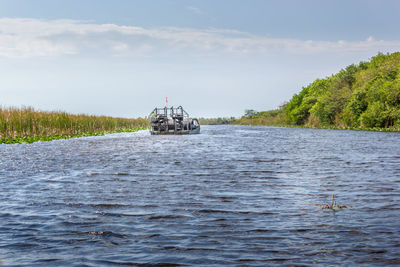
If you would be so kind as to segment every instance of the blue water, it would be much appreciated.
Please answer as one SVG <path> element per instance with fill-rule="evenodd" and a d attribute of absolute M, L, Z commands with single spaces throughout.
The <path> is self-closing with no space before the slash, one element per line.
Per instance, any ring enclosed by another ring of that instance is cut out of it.
<path fill-rule="evenodd" d="M 377 266 L 400 265 L 400 133 L 392 133 L 239 126 L 203 126 L 201 135 L 173 136 L 151 136 L 147 131 L 28 144 L 0 145 L 0 266 L 18 265 L 41 266 L 77 265 L 82 266 L 134 265 L 242 265 L 246 266 L 285 265 L 340 265 L 349 266 L 362 265 Z M 338 205 L 348 205 L 347 209 L 334 211 L 322 208 L 313 204 L 330 204 L 332 192 Z"/>

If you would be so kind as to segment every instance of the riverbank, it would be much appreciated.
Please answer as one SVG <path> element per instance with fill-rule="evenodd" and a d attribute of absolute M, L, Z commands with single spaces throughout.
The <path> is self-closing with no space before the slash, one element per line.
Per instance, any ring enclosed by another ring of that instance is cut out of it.
<path fill-rule="evenodd" d="M 252 122 L 249 120 L 245 121 L 248 123 L 244 123 L 243 121 L 238 120 L 238 122 L 231 123 L 231 125 L 253 126 L 277 127 L 295 128 L 316 129 L 321 129 L 342 130 L 363 131 L 385 132 L 400 132 L 400 128 L 391 127 L 389 128 L 382 128 L 378 127 L 370 128 L 355 127 L 337 126 L 320 126 L 316 127 L 304 125 L 300 125 L 278 124 L 268 124 L 262 123 L 258 120 Z"/>
<path fill-rule="evenodd" d="M 143 118 L 130 119 L 124 118 L 118 118 L 103 116 L 94 116 L 82 114 L 78 115 L 70 114 L 63 112 L 50 112 L 36 111 L 31 107 L 25 108 L 0 108 L 0 144 L 25 143 L 30 143 L 40 141 L 49 141 L 53 140 L 73 138 L 89 136 L 99 136 L 112 133 L 127 132 L 134 132 L 148 127 L 148 121 Z"/>
<path fill-rule="evenodd" d="M 342 129 L 376 131 L 400 131 L 400 52 L 385 54 L 380 53 L 367 62 L 362 62 L 348 66 L 337 73 L 325 78 L 316 80 L 296 94 L 286 103 L 281 105 L 278 109 L 258 112 L 254 110 L 246 110 L 244 116 L 232 124 L 243 125 L 258 125 L 281 126 L 332 129 Z"/>

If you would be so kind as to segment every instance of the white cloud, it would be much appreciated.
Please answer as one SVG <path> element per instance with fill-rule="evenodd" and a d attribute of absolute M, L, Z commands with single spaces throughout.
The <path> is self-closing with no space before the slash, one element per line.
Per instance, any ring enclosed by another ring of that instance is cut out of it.
<path fill-rule="evenodd" d="M 99 53 L 103 55 L 147 56 L 180 54 L 205 55 L 212 55 L 224 53 L 233 54 L 254 54 L 259 55 L 283 53 L 290 54 L 305 54 L 359 52 L 393 51 L 397 50 L 400 45 L 400 40 L 392 41 L 376 40 L 372 37 L 368 37 L 365 41 L 353 42 L 341 40 L 336 42 L 310 40 L 306 41 L 293 39 L 273 38 L 250 34 L 233 30 L 217 29 L 199 29 L 168 27 L 147 28 L 132 26 L 123 26 L 112 24 L 95 24 L 83 21 L 69 20 L 49 20 L 14 18 L 0 18 L 0 56 L 13 58 L 18 57 L 37 57 Z"/>
<path fill-rule="evenodd" d="M 201 14 L 202 12 L 200 8 L 192 6 L 187 6 L 186 9 L 196 14 Z"/>

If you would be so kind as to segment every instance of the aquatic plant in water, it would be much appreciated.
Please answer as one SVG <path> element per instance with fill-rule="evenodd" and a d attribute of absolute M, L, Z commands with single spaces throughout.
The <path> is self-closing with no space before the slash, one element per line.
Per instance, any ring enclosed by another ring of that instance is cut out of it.
<path fill-rule="evenodd" d="M 333 210 L 344 209 L 348 207 L 345 205 L 337 205 L 335 199 L 334 194 L 332 194 L 332 200 L 331 204 L 323 205 L 325 204 L 313 204 L 316 206 L 322 207 L 324 209 L 329 209 Z"/>

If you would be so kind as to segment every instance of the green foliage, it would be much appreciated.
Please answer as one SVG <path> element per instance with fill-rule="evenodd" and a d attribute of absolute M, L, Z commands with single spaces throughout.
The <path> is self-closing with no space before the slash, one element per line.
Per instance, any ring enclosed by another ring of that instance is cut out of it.
<path fill-rule="evenodd" d="M 246 109 L 245 111 L 245 115 L 243 116 L 248 117 L 250 117 L 258 113 L 256 112 L 258 111 L 256 111 L 252 109 Z"/>
<path fill-rule="evenodd" d="M 365 129 L 375 128 L 394 129 L 400 129 L 400 52 L 389 54 L 380 53 L 367 62 L 361 62 L 357 65 L 353 64 L 333 75 L 324 79 L 318 79 L 293 96 L 289 102 L 278 110 L 260 112 L 253 114 L 247 113 L 235 124 L 260 125 L 293 125 L 313 127 L 342 128 L 354 128 L 361 127 Z"/>
<path fill-rule="evenodd" d="M 370 103 L 367 108 L 365 112 L 364 111 L 360 117 L 361 125 L 365 127 L 371 128 L 378 127 L 384 127 L 387 121 L 387 112 L 383 103 L 376 101 L 377 102 Z"/>
<path fill-rule="evenodd" d="M 384 54 L 380 53 L 376 56 L 372 58 L 370 62 L 361 62 L 357 65 L 353 64 L 343 69 L 338 73 L 324 79 L 319 79 L 303 89 L 299 94 L 295 94 L 288 104 L 286 110 L 286 114 L 290 123 L 296 125 L 329 126 L 340 126 L 345 125 L 351 127 L 389 127 L 400 125 L 399 113 L 400 107 L 400 52 L 390 54 Z"/>
<path fill-rule="evenodd" d="M 318 79 L 308 86 L 304 88 L 299 94 L 295 94 L 286 106 L 286 112 L 288 119 L 291 124 L 300 125 L 305 124 L 310 115 L 310 111 L 315 105 L 318 101 L 318 99 L 322 93 L 329 87 L 332 81 L 332 80 L 328 78 L 326 79 Z"/>
<path fill-rule="evenodd" d="M 200 118 L 198 119 L 200 124 L 203 125 L 217 125 L 230 124 L 236 121 L 236 118 L 234 117 L 225 118 L 219 117 L 221 118 Z"/>
<path fill-rule="evenodd" d="M 286 115 L 284 110 L 286 105 L 282 105 L 280 108 L 273 110 L 258 112 L 254 114 L 251 116 L 246 116 L 246 114 L 241 118 L 240 119 L 233 122 L 233 124 L 242 125 L 266 125 L 283 126 L 288 124 L 287 121 Z"/>

